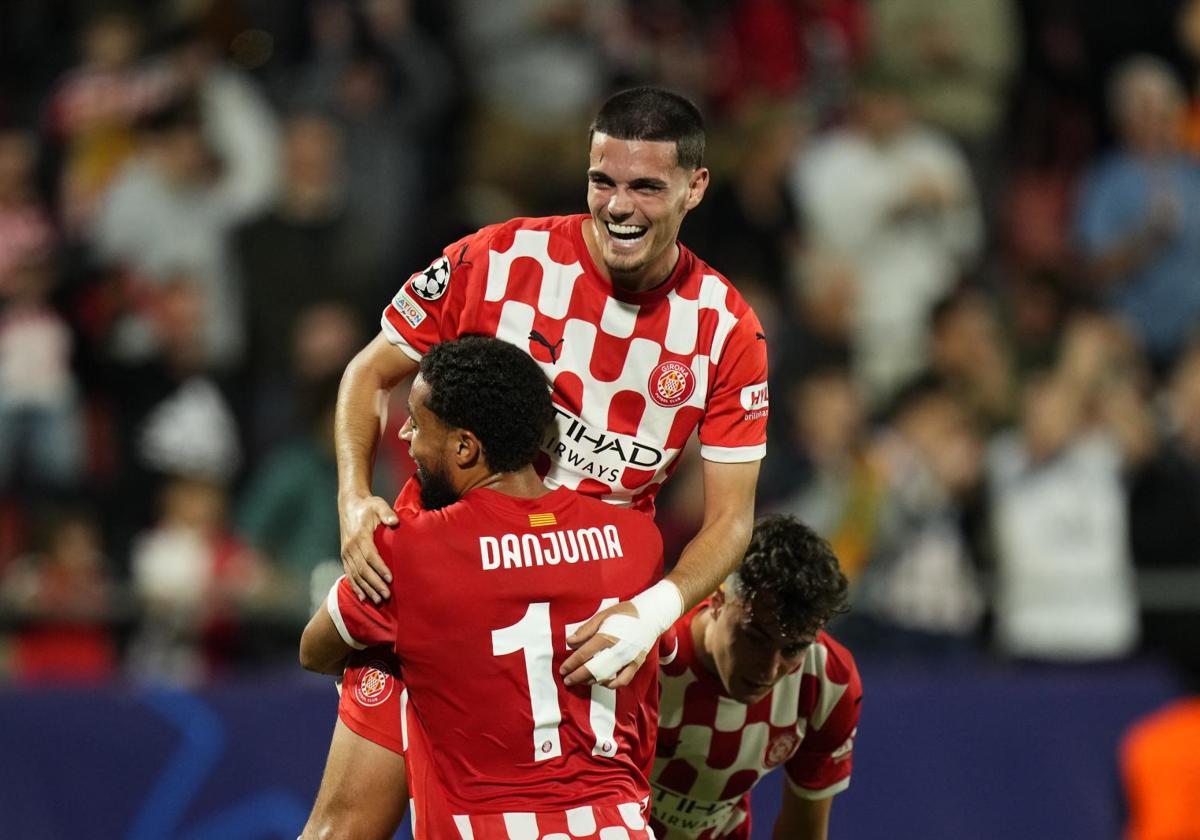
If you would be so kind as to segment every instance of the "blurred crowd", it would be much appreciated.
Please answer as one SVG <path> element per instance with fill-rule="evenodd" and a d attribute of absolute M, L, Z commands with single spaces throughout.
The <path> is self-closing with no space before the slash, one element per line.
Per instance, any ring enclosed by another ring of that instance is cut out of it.
<path fill-rule="evenodd" d="M 858 654 L 937 659 L 988 654 L 1023 662 L 1104 662 L 1152 649 L 1192 656 L 1200 609 L 1200 1 L 1091 0 L 313 0 L 299 1 L 0 3 L 0 675 L 16 680 L 104 679 L 119 673 L 188 681 L 293 658 L 297 629 L 339 565 L 332 421 L 338 378 L 400 283 L 457 236 L 508 217 L 585 211 L 586 127 L 597 104 L 618 87 L 657 83 L 694 97 L 708 117 L 712 189 L 684 225 L 682 241 L 732 280 L 757 309 L 769 339 L 774 406 L 758 506 L 797 514 L 831 539 L 853 584 L 853 611 L 832 630 Z M 658 519 L 675 553 L 695 530 L 702 501 L 694 453 L 662 496 Z M 377 464 L 377 488 L 386 497 L 412 472 L 395 432 L 404 418 L 397 394 Z"/>

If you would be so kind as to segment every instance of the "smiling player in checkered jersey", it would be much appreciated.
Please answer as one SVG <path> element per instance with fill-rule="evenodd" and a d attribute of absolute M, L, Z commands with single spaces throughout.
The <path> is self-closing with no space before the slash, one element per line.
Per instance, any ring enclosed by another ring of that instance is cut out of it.
<path fill-rule="evenodd" d="M 750 836 L 750 790 L 766 775 L 782 765 L 785 778 L 783 804 L 772 835 L 780 840 L 826 840 L 833 796 L 848 786 L 862 693 L 861 682 L 852 655 L 823 630 L 828 619 L 846 608 L 847 582 L 828 543 L 790 516 L 767 516 L 758 521 L 743 563 L 711 598 L 681 618 L 660 643 L 660 711 L 657 755 L 652 773 L 654 830 L 659 840 L 747 840 Z"/>
<path fill-rule="evenodd" d="M 653 515 L 654 497 L 692 433 L 699 429 L 705 493 L 704 523 L 667 578 L 583 625 L 571 639 L 577 651 L 564 665 L 567 685 L 595 680 L 613 688 L 627 684 L 660 634 L 722 581 L 739 560 L 750 538 L 759 462 L 764 455 L 768 405 L 766 345 L 759 321 L 729 281 L 675 240 L 684 215 L 702 201 L 710 176 L 703 164 L 704 136 L 701 115 L 690 101 L 664 90 L 641 88 L 616 94 L 602 106 L 589 134 L 588 215 L 515 220 L 488 227 L 448 246 L 432 265 L 408 278 L 384 312 L 381 332 L 348 366 L 341 388 L 336 426 L 343 564 L 355 593 L 373 600 L 389 598 L 388 573 L 373 543 L 374 528 L 399 521 L 391 506 L 370 492 L 369 477 L 386 393 L 413 374 L 423 353 L 436 342 L 472 332 L 496 336 L 529 352 L 552 382 L 556 425 L 535 465 L 549 487 L 566 487 Z M 396 689 L 385 704 L 359 705 L 356 692 L 344 692 L 325 782 L 345 781 L 342 802 L 370 798 L 363 785 L 405 796 Z M 376 675 L 349 668 L 345 684 L 378 683 Z M 339 769 L 369 761 L 373 772 L 365 778 Z"/>

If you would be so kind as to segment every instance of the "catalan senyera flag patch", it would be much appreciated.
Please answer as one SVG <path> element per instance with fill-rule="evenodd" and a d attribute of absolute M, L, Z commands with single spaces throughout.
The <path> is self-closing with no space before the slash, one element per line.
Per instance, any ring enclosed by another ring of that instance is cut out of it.
<path fill-rule="evenodd" d="M 543 513 L 529 514 L 528 516 L 530 527 L 544 527 L 557 525 L 556 515 L 551 512 Z"/>

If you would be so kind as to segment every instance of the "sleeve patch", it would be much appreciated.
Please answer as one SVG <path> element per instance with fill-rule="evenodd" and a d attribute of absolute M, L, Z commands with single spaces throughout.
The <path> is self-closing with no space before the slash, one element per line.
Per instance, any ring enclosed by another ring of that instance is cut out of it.
<path fill-rule="evenodd" d="M 435 301 L 441 298 L 447 290 L 451 274 L 450 264 L 447 257 L 443 256 L 437 259 L 425 270 L 413 275 L 408 284 L 416 296 L 428 301 Z"/>

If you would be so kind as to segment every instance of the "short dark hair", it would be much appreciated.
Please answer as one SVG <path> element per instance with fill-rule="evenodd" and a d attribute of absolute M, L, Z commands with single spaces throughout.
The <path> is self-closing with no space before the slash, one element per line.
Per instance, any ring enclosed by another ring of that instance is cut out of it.
<path fill-rule="evenodd" d="M 529 465 L 537 453 L 547 428 L 554 418 L 548 382 L 537 362 L 516 346 L 496 338 L 472 335 L 434 345 L 422 358 L 418 371 L 430 388 L 428 407 L 441 421 L 452 427 L 470 431 L 480 440 L 487 465 L 496 472 L 512 472 Z"/>
<path fill-rule="evenodd" d="M 677 164 L 686 169 L 697 169 L 703 165 L 705 138 L 703 118 L 697 106 L 684 96 L 664 89 L 652 87 L 639 87 L 615 93 L 603 104 L 590 127 L 589 140 L 598 132 L 620 140 L 667 141 L 676 143 Z"/>
<path fill-rule="evenodd" d="M 832 617 L 848 610 L 848 582 L 829 543 L 810 528 L 790 515 L 768 515 L 760 518 L 755 524 L 751 540 L 743 561 L 734 574 L 735 582 L 734 592 L 752 618 L 755 608 L 771 610 L 784 636 L 814 637 Z"/>

